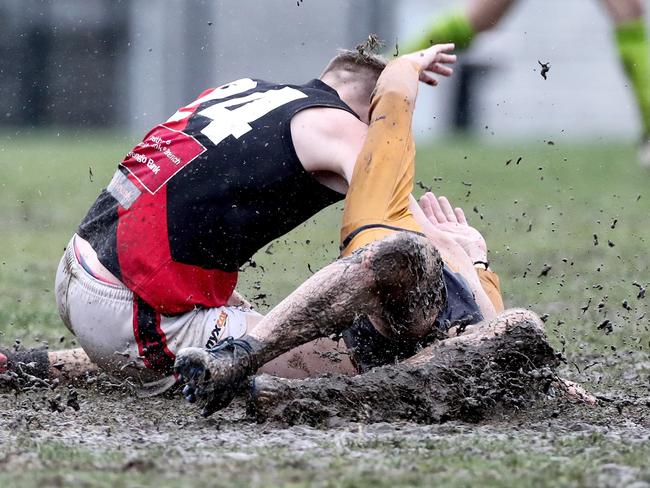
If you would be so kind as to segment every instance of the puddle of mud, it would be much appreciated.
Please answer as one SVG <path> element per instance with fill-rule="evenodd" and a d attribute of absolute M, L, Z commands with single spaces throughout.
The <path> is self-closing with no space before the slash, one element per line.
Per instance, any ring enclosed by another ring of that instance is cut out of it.
<path fill-rule="evenodd" d="M 51 442 L 83 446 L 88 449 L 101 451 L 115 449 L 134 454 L 144 449 L 173 447 L 179 451 L 180 457 L 192 462 L 210 462 L 210 451 L 215 447 L 228 449 L 232 456 L 249 456 L 251 452 L 279 447 L 298 452 L 311 451 L 317 455 L 319 449 L 331 450 L 332 446 L 397 437 L 406 442 L 479 435 L 483 440 L 501 440 L 513 437 L 535 439 L 568 438 L 590 434 L 598 434 L 615 441 L 636 442 L 650 442 L 650 397 L 638 397 L 633 405 L 620 406 L 612 402 L 590 407 L 564 400 L 543 400 L 529 410 L 475 424 L 459 422 L 425 425 L 405 422 L 365 424 L 354 422 L 343 422 L 335 428 L 320 429 L 303 426 L 285 427 L 274 423 L 258 424 L 248 419 L 242 401 L 205 420 L 179 399 L 137 399 L 125 393 L 82 391 L 78 393 L 79 410 L 68 407 L 61 411 L 51 409 L 52 398 L 56 393 L 50 391 L 0 395 L 0 429 L 7 442 L 3 442 L 3 449 L 26 439 L 41 443 Z"/>
<path fill-rule="evenodd" d="M 247 417 L 243 400 L 207 419 L 201 418 L 196 410 L 177 398 L 138 399 L 123 391 L 103 388 L 77 389 L 76 404 L 68 405 L 69 389 L 40 390 L 17 394 L 0 393 L 0 472 L 17 473 L 25 470 L 46 468 L 39 453 L 40 446 L 60 445 L 96 454 L 102 459 L 109 458 L 102 469 L 141 472 L 155 468 L 164 472 L 176 473 L 231 464 L 254 467 L 276 458 L 298 470 L 318 470 L 343 457 L 357 463 L 374 464 L 388 453 L 398 455 L 430 450 L 432 446 L 458 446 L 470 455 L 493 459 L 503 454 L 489 446 L 520 446 L 530 452 L 561 461 L 571 459 L 571 443 L 593 445 L 602 461 L 590 476 L 597 486 L 621 486 L 621 481 L 634 486 L 650 474 L 638 467 L 621 465 L 608 460 L 610 446 L 624 445 L 645 450 L 650 444 L 650 394 L 646 385 L 648 374 L 632 364 L 618 376 L 637 374 L 636 378 L 618 389 L 604 388 L 597 393 L 612 400 L 593 407 L 557 399 L 544 399 L 525 411 L 516 411 L 477 423 L 452 422 L 428 425 L 404 422 L 365 424 L 343 420 L 333 428 L 321 429 L 304 426 L 287 427 L 272 423 L 255 423 Z M 120 452 L 121 460 L 113 462 L 108 453 Z M 598 376 L 596 367 L 589 373 Z"/>

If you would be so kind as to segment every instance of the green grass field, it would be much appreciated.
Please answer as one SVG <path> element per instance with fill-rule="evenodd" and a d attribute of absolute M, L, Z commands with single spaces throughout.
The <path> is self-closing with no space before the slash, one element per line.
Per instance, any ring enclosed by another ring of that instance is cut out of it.
<path fill-rule="evenodd" d="M 500 275 L 507 307 L 527 307 L 544 316 L 551 342 L 567 356 L 566 372 L 600 392 L 648 397 L 648 351 L 650 347 L 650 298 L 640 293 L 650 282 L 650 174 L 638 168 L 632 144 L 605 142 L 534 141 L 514 144 L 459 138 L 419 146 L 416 197 L 425 185 L 464 208 L 470 221 L 485 234 L 493 267 Z M 134 141 L 112 133 L 4 135 L 0 139 L 0 344 L 10 344 L 17 340 L 32 346 L 46 340 L 52 348 L 74 346 L 74 340 L 58 318 L 52 290 L 55 271 L 62 251 L 83 215 Z M 289 446 L 263 461 L 264 474 L 251 478 L 252 465 L 241 460 L 233 461 L 245 474 L 228 470 L 234 484 L 289 484 L 296 487 L 310 482 L 314 457 L 333 486 L 388 486 L 392 484 L 470 486 L 482 478 L 488 486 L 584 486 L 599 478 L 604 464 L 618 463 L 639 479 L 650 482 L 647 444 L 633 444 L 624 438 L 566 436 L 527 456 L 521 451 L 534 437 L 508 441 L 508 432 L 481 440 L 481 430 L 471 430 L 456 441 L 453 434 L 444 434 L 445 449 L 438 443 L 409 438 L 398 446 L 399 431 L 387 441 L 361 442 L 353 447 L 359 458 L 345 463 L 346 447 L 338 449 L 332 439 L 319 448 L 327 453 L 292 462 L 296 455 Z M 17 486 L 55 485 L 66 486 L 77 480 L 84 486 L 146 484 L 140 477 L 120 470 L 121 454 L 111 447 L 99 454 L 50 439 L 35 441 L 25 439 L 15 445 L 0 444 L 0 486 Z M 241 276 L 240 289 L 263 309 L 276 303 L 300 282 L 337 256 L 339 207 L 329 209 L 257 255 Z M 28 453 L 35 460 L 33 471 L 24 471 L 22 463 L 15 463 L 15 452 Z M 388 471 L 373 471 L 370 455 L 383 455 Z M 178 472 L 163 472 L 158 481 L 178 486 Z M 196 461 L 197 480 L 218 470 Z M 0 437 L 12 428 L 8 417 L 0 417 Z M 609 334 L 597 327 L 608 319 L 614 330 Z M 436 450 L 435 461 L 422 461 L 421 454 Z"/>
<path fill-rule="evenodd" d="M 486 236 L 494 269 L 500 274 L 507 305 L 531 308 L 541 314 L 549 314 L 547 322 L 555 341 L 566 340 L 568 353 L 583 356 L 616 346 L 618 354 L 630 350 L 648 350 L 650 314 L 638 320 L 647 310 L 646 300 L 636 299 L 639 290 L 634 281 L 645 287 L 650 279 L 650 261 L 646 253 L 650 239 L 650 176 L 636 166 L 632 146 L 600 143 L 577 145 L 557 141 L 553 146 L 542 142 L 514 145 L 488 145 L 465 139 L 454 139 L 419 149 L 417 180 L 465 208 L 469 218 Z M 0 254 L 0 329 L 8 341 L 58 341 L 64 331 L 57 316 L 52 295 L 53 278 L 62 250 L 99 191 L 107 182 L 131 140 L 110 134 L 64 138 L 45 134 L 32 136 L 3 136 L 0 168 L 0 221 L 3 230 Z M 250 297 L 268 295 L 257 304 L 274 304 L 311 273 L 336 257 L 341 206 L 330 209 L 272 245 L 269 254 L 261 252 L 254 258 L 257 268 L 248 267 L 241 277 L 240 288 Z M 595 328 L 607 317 L 615 326 L 610 337 Z M 553 267 L 546 276 L 539 276 L 546 265 Z M 591 300 L 590 308 L 583 314 L 582 309 Z M 418 184 L 415 195 L 423 193 Z M 629 310 L 621 306 L 626 299 Z"/>

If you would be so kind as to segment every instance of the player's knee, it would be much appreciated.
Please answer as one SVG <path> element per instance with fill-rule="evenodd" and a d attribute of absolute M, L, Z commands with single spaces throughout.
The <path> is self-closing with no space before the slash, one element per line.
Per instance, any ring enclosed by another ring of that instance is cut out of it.
<path fill-rule="evenodd" d="M 544 329 L 544 323 L 537 314 L 529 310 L 520 308 L 515 308 L 502 311 L 495 320 L 499 322 L 503 322 L 506 327 L 525 322 L 529 323 L 542 330 Z"/>

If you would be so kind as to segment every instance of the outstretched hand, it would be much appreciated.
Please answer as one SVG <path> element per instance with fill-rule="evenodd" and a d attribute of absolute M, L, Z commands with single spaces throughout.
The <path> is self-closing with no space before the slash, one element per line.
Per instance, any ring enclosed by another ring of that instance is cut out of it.
<path fill-rule="evenodd" d="M 485 240 L 479 231 L 469 225 L 466 218 L 463 210 L 459 207 L 453 208 L 447 198 L 443 196 L 437 197 L 432 192 L 428 192 L 420 198 L 419 204 L 428 220 L 438 229 L 446 233 L 456 242 L 457 242 L 473 262 L 481 261 L 486 263 L 487 259 L 487 246 Z"/>
<path fill-rule="evenodd" d="M 404 55 L 402 57 L 416 63 L 420 68 L 420 81 L 433 86 L 437 85 L 438 81 L 432 74 L 448 77 L 453 73 L 453 69 L 446 65 L 455 63 L 457 59 L 456 55 L 450 53 L 456 46 L 452 43 L 447 44 L 438 44 L 434 45 L 429 48 Z"/>

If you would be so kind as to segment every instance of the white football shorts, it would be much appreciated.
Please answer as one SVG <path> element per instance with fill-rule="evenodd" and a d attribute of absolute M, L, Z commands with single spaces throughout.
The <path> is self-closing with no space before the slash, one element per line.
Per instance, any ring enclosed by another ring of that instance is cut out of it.
<path fill-rule="evenodd" d="M 127 288 L 103 282 L 95 278 L 83 268 L 75 256 L 73 240 L 71 239 L 59 264 L 55 282 L 55 293 L 60 316 L 91 360 L 101 368 L 112 375 L 132 382 L 140 394 L 147 396 L 161 393 L 176 383 L 173 370 L 176 352 L 185 347 L 213 347 L 219 340 L 229 336 L 238 338 L 246 334 L 248 318 L 262 316 L 255 311 L 238 307 L 198 308 L 180 315 L 169 316 L 160 314 Z"/>

